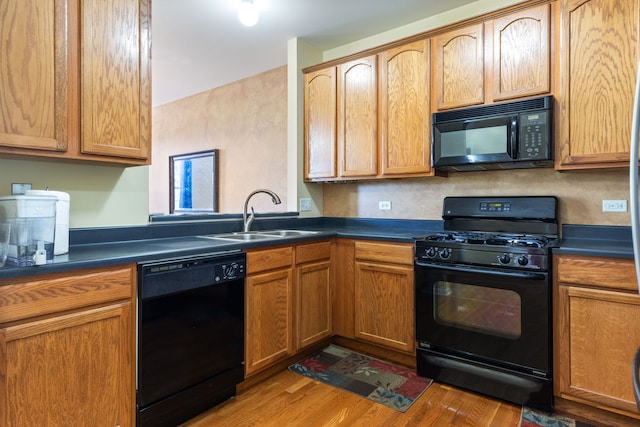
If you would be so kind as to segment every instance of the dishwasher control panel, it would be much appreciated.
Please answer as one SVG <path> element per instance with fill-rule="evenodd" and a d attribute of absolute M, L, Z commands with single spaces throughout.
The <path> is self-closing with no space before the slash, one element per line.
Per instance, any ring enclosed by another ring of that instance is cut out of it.
<path fill-rule="evenodd" d="M 193 289 L 235 281 L 243 283 L 246 273 L 246 255 L 241 252 L 229 252 L 155 261 L 144 263 L 140 263 L 138 267 L 138 295 L 140 299 L 154 298 L 174 293 L 184 292 Z"/>
<path fill-rule="evenodd" d="M 215 282 L 230 280 L 234 280 L 245 277 L 246 264 L 246 260 L 235 260 L 228 262 L 222 263 L 215 265 L 214 270 L 214 278 Z"/>

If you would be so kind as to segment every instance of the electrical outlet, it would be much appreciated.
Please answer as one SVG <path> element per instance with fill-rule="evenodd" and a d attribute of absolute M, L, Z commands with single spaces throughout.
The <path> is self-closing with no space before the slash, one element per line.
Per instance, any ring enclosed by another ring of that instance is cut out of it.
<path fill-rule="evenodd" d="M 391 201 L 379 201 L 379 209 L 382 210 L 391 210 Z"/>
<path fill-rule="evenodd" d="M 627 200 L 602 200 L 602 212 L 627 212 Z"/>
<path fill-rule="evenodd" d="M 312 209 L 312 200 L 309 198 L 300 198 L 299 203 L 299 210 L 302 211 L 311 211 Z"/>

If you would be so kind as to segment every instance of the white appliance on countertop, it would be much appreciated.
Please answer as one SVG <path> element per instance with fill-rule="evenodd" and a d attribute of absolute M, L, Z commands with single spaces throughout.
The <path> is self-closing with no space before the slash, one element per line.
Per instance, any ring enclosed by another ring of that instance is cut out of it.
<path fill-rule="evenodd" d="M 39 190 L 26 190 L 24 195 L 31 196 L 56 196 L 56 216 L 55 223 L 54 246 L 54 255 L 60 255 L 68 253 L 69 243 L 70 196 L 68 193 L 59 191 Z"/>

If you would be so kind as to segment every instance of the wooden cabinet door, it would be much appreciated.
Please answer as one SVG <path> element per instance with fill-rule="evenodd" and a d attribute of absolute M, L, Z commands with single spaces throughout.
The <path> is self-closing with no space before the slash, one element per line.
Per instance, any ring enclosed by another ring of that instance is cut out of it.
<path fill-rule="evenodd" d="M 380 54 L 379 75 L 379 96 L 380 116 L 379 125 L 381 149 L 380 153 L 381 175 L 388 176 L 408 174 L 413 175 L 427 175 L 431 172 L 430 157 L 431 136 L 429 73 L 429 40 L 422 40 L 407 45 L 387 50 Z"/>
<path fill-rule="evenodd" d="M 132 365 L 135 357 L 132 342 L 132 310 L 129 302 L 92 309 L 88 309 L 47 319 L 37 320 L 0 329 L 0 350 L 2 367 L 0 373 L 0 426 L 49 426 L 53 425 L 134 426 L 135 403 Z"/>
<path fill-rule="evenodd" d="M 338 137 L 337 135 L 339 173 L 339 177 L 374 177 L 377 173 L 377 59 L 374 55 L 342 64 L 339 67 L 337 100 L 338 106 Z"/>
<path fill-rule="evenodd" d="M 0 146 L 57 151 L 66 151 L 69 128 L 69 119 L 77 113 L 73 108 L 72 93 L 66 77 L 72 72 L 73 60 L 78 54 L 68 51 L 68 39 L 67 22 L 74 19 L 69 13 L 71 1 L 63 0 L 44 0 L 35 2 L 20 0 L 3 0 L 0 4 L 0 85 Z"/>
<path fill-rule="evenodd" d="M 498 18 L 491 22 L 493 29 L 493 101 L 550 93 L 550 74 L 551 70 L 550 57 L 550 4 L 545 4 Z"/>
<path fill-rule="evenodd" d="M 336 90 L 336 67 L 329 68 L 305 74 L 305 94 L 304 115 L 305 137 L 305 155 L 304 172 L 306 180 L 316 180 L 336 177 Z"/>
<path fill-rule="evenodd" d="M 415 351 L 414 324 L 414 302 L 413 267 L 389 265 L 365 262 L 356 262 L 355 269 L 355 337 L 377 344 L 407 352 Z"/>
<path fill-rule="evenodd" d="M 355 242 L 350 239 L 337 239 L 334 243 L 332 251 L 332 271 L 333 275 L 332 286 L 333 303 L 332 306 L 332 320 L 333 334 L 348 338 L 355 338 L 354 302 L 355 290 Z"/>
<path fill-rule="evenodd" d="M 113 0 L 103 1 L 81 0 L 81 73 L 80 77 L 82 153 L 139 159 L 150 159 L 150 107 L 150 0 Z"/>
<path fill-rule="evenodd" d="M 293 273 L 291 268 L 287 268 L 249 276 L 246 279 L 246 297 L 245 326 L 246 330 L 245 355 L 245 374 L 250 375 L 292 354 L 293 341 L 292 332 L 293 298 Z M 251 264 L 247 260 L 248 269 Z"/>
<path fill-rule="evenodd" d="M 630 134 L 636 73 L 638 61 L 638 30 L 639 2 L 635 0 L 613 2 L 608 0 L 561 0 L 560 44 L 562 48 L 560 52 L 560 117 L 556 139 L 556 169 L 571 169 L 628 166 L 630 146 Z"/>
<path fill-rule="evenodd" d="M 437 111 L 485 103 L 484 92 L 484 25 L 480 23 L 434 36 L 433 40 L 432 65 L 433 69 L 432 78 L 432 91 L 435 95 L 435 105 L 433 109 Z"/>
<path fill-rule="evenodd" d="M 332 242 L 325 241 L 316 243 L 300 244 L 295 248 L 296 268 L 296 317 L 295 322 L 296 350 L 300 349 L 319 341 L 332 335 L 332 291 L 331 287 L 332 271 L 331 265 L 332 247 Z"/>
<path fill-rule="evenodd" d="M 297 350 L 331 336 L 332 331 L 331 324 L 331 275 L 330 260 L 307 264 L 297 268 Z"/>
<path fill-rule="evenodd" d="M 635 352 L 640 346 L 640 298 L 637 294 L 569 286 L 563 286 L 561 282 L 557 292 L 557 313 L 555 317 L 555 379 L 556 396 L 602 408 L 608 407 L 638 415 L 634 397 L 631 372 L 631 366 Z"/>

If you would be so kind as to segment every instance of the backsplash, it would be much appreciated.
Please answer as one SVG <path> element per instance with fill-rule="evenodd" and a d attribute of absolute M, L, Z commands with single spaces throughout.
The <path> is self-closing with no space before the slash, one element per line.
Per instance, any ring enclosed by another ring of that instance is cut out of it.
<path fill-rule="evenodd" d="M 562 224 L 630 225 L 629 212 L 621 213 L 602 212 L 602 199 L 629 199 L 628 170 L 600 170 L 560 172 L 550 169 L 467 172 L 451 174 L 447 178 L 441 177 L 391 180 L 329 185 L 324 186 L 324 216 L 417 219 L 441 219 L 443 197 L 450 196 L 552 195 L 559 198 L 559 217 Z M 378 210 L 378 201 L 391 201 L 392 210 Z"/>

